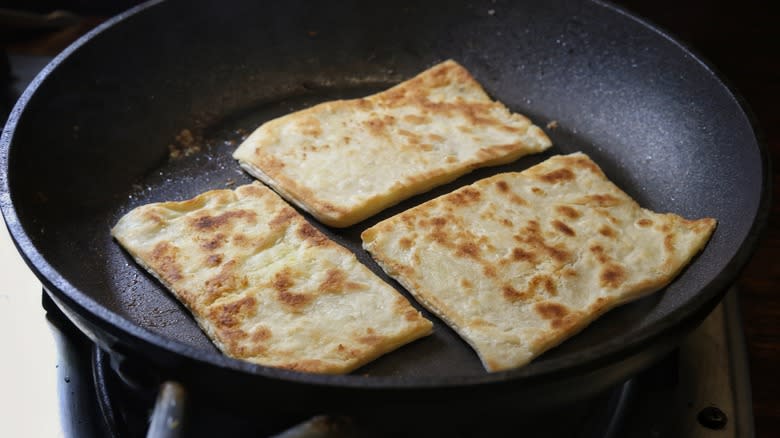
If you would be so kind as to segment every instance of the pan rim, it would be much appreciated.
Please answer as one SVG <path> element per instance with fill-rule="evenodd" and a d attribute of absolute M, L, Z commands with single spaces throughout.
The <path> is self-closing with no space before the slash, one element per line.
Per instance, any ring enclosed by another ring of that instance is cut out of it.
<path fill-rule="evenodd" d="M 286 380 L 322 386 L 407 389 L 455 387 L 511 381 L 529 381 L 546 379 L 565 373 L 575 373 L 592 370 L 638 351 L 691 319 L 710 302 L 720 297 L 735 280 L 754 252 L 760 235 L 766 227 L 771 203 L 771 164 L 768 150 L 754 115 L 745 101 L 714 67 L 696 52 L 656 25 L 648 22 L 619 6 L 600 0 L 582 0 L 607 9 L 637 23 L 672 43 L 713 75 L 738 106 L 750 125 L 761 160 L 762 179 L 760 196 L 757 211 L 746 237 L 723 269 L 688 302 L 672 311 L 644 330 L 630 336 L 622 335 L 577 354 L 574 362 L 570 356 L 552 359 L 539 369 L 524 367 L 512 370 L 478 375 L 426 377 L 412 378 L 404 377 L 345 375 L 334 376 L 302 373 L 248 363 L 216 353 L 207 352 L 153 332 L 116 313 L 101 305 L 87 294 L 72 285 L 50 265 L 25 233 L 12 202 L 8 177 L 9 154 L 15 130 L 28 103 L 38 88 L 58 65 L 88 42 L 106 30 L 154 6 L 161 4 L 164 0 L 151 0 L 128 10 L 108 20 L 80 38 L 59 54 L 38 74 L 19 99 L 10 114 L 0 139 L 0 208 L 17 249 L 38 278 L 54 292 L 63 295 L 77 306 L 81 315 L 128 335 L 136 342 L 167 350 L 190 360 L 247 374 L 251 376 Z"/>

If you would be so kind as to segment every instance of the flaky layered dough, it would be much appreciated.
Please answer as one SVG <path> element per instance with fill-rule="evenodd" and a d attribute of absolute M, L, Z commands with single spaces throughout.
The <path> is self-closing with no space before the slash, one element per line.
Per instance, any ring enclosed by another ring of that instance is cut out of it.
<path fill-rule="evenodd" d="M 547 136 L 524 116 L 512 113 L 501 103 L 492 101 L 482 88 L 465 69 L 453 61 L 446 61 L 386 91 L 361 99 L 332 101 L 267 122 L 250 135 L 233 154 L 243 168 L 328 226 L 343 227 L 352 225 L 406 198 L 452 180 L 476 168 L 507 163 L 527 154 L 541 151 L 552 145 Z"/>
<path fill-rule="evenodd" d="M 553 157 L 525 171 L 495 175 L 425 203 L 375 225 L 362 233 L 363 245 L 388 274 L 398 280 L 419 301 L 455 329 L 473 347 L 489 372 L 519 367 L 574 334 L 609 309 L 665 287 L 707 242 L 717 224 L 714 219 L 687 220 L 674 214 L 660 214 L 645 210 L 606 178 L 598 166 L 582 153 Z"/>
<path fill-rule="evenodd" d="M 230 190 L 209 191 L 187 201 L 150 204 L 136 208 L 121 218 L 111 233 L 139 263 L 155 276 L 191 311 L 198 323 L 219 349 L 229 356 L 264 365 L 316 373 L 345 373 L 415 339 L 430 333 L 432 326 L 406 299 L 361 264 L 351 252 L 330 240 L 269 189 L 256 182 Z"/>

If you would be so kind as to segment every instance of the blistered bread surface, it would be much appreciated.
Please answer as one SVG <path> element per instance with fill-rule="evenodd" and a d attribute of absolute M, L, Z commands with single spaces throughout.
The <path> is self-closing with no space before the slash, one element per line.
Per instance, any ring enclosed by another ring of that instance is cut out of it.
<path fill-rule="evenodd" d="M 432 325 L 405 298 L 362 265 L 351 252 L 330 240 L 269 189 L 257 182 L 230 190 L 213 190 L 183 202 L 163 202 L 138 207 L 121 218 L 111 233 L 139 263 L 155 276 L 190 310 L 201 327 L 219 349 L 229 356 L 263 365 L 316 373 L 345 373 L 431 331 Z"/>
<path fill-rule="evenodd" d="M 455 61 L 445 61 L 390 89 L 361 99 L 330 101 L 265 123 L 249 136 L 233 154 L 243 168 L 328 226 L 344 227 L 356 223 L 406 198 L 452 180 L 476 168 L 510 162 L 524 155 L 541 151 L 552 145 L 547 136 L 525 116 L 511 112 L 502 104 L 491 99 L 469 73 Z"/>
<path fill-rule="evenodd" d="M 609 309 L 658 290 L 667 285 L 705 245 L 717 224 L 714 219 L 687 220 L 675 214 L 658 214 L 642 208 L 608 179 L 597 165 L 582 153 L 554 157 L 522 172 L 497 174 L 425 203 L 375 225 L 362 233 L 363 245 L 388 274 L 398 280 L 414 297 L 457 331 L 475 349 L 487 370 L 496 371 L 519 367 L 573 335 Z"/>

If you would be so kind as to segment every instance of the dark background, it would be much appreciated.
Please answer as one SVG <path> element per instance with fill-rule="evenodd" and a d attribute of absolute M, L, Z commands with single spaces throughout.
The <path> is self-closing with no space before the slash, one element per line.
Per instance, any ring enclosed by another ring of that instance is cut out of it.
<path fill-rule="evenodd" d="M 780 199 L 780 105 L 780 37 L 778 13 L 770 11 L 770 6 L 776 2 L 742 2 L 676 1 L 644 1 L 632 0 L 616 2 L 665 29 L 704 57 L 745 100 L 750 108 L 773 158 L 773 200 Z M 769 222 L 761 243 L 739 281 L 741 307 L 749 356 L 757 437 L 780 437 L 780 325 L 780 296 L 777 289 L 780 284 L 780 209 L 777 202 L 773 202 Z"/>
<path fill-rule="evenodd" d="M 762 138 L 769 149 L 775 164 L 780 153 L 780 15 L 770 11 L 771 1 L 716 2 L 701 0 L 659 0 L 653 1 L 626 0 L 615 2 L 667 31 L 698 53 L 743 97 L 751 109 Z M 756 433 L 758 437 L 778 436 L 780 432 L 780 298 L 775 288 L 780 284 L 780 207 L 774 202 L 768 225 L 759 248 L 739 280 L 741 308 L 749 354 Z M 133 0 L 117 0 L 25 1 L 0 1 L 0 7 L 37 13 L 23 27 L 0 10 L 0 41 L 4 50 L 0 55 L 0 79 L 7 74 L 6 53 L 54 55 L 76 38 L 108 17 L 137 3 Z M 780 171 L 773 172 L 774 199 L 780 198 Z M 49 13 L 66 9 L 69 13 Z"/>

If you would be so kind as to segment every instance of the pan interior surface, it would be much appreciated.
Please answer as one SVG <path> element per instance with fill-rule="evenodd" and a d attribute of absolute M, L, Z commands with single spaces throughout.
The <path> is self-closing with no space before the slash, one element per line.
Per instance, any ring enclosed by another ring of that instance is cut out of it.
<path fill-rule="evenodd" d="M 378 221 L 461 186 L 499 172 L 522 170 L 554 154 L 582 151 L 590 155 L 616 184 L 646 208 L 692 218 L 715 217 L 720 223 L 708 246 L 672 284 L 658 293 L 611 311 L 578 335 L 512 374 L 520 377 L 577 364 L 614 352 L 662 328 L 671 329 L 705 301 L 725 289 L 736 274 L 732 261 L 747 250 L 743 244 L 753 228 L 762 202 L 764 177 L 761 151 L 750 123 L 739 103 L 713 72 L 685 49 L 654 29 L 608 6 L 587 1 L 520 2 L 399 2 L 379 5 L 354 2 L 336 5 L 313 2 L 239 2 L 229 9 L 204 1 L 188 2 L 171 0 L 129 16 L 91 38 L 57 64 L 29 98 L 8 135 L 7 186 L 20 227 L 11 231 L 16 239 L 29 239 L 29 245 L 20 245 L 33 266 L 49 266 L 57 274 L 45 279 L 78 304 L 96 303 L 102 311 L 141 331 L 152 342 L 172 341 L 195 349 L 204 360 L 228 364 L 179 303 L 110 238 L 109 229 L 128 210 L 149 202 L 188 199 L 206 190 L 237 186 L 252 180 L 230 156 L 242 139 L 264 121 L 327 100 L 358 97 L 384 89 L 450 57 L 464 65 L 493 97 L 542 126 L 556 120 L 557 128 L 546 130 L 555 145 L 548 152 L 503 166 L 478 171 L 405 202 L 346 230 L 331 230 L 310 220 L 408 297 L 404 290 L 386 276 L 360 247 L 359 233 Z M 355 374 L 424 381 L 466 376 L 489 379 L 473 351 L 443 323 L 426 313 L 436 324 L 435 334 L 386 355 Z"/>

